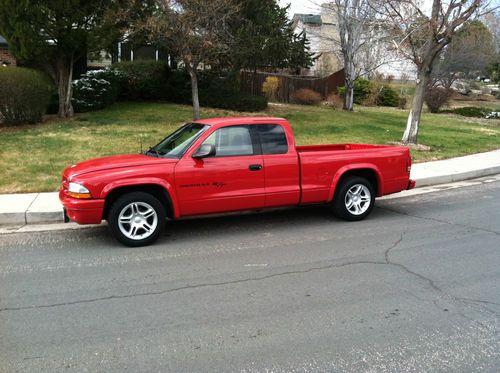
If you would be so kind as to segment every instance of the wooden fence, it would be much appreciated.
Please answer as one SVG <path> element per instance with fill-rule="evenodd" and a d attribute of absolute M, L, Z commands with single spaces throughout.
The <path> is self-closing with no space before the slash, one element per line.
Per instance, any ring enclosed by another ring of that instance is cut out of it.
<path fill-rule="evenodd" d="M 240 80 L 240 91 L 257 95 L 263 95 L 262 90 L 262 86 L 267 77 L 272 76 L 279 78 L 279 88 L 277 94 L 277 98 L 278 102 L 288 103 L 293 101 L 292 97 L 294 92 L 299 89 L 304 88 L 311 89 L 321 94 L 325 98 L 331 93 L 336 93 L 338 87 L 343 86 L 345 77 L 344 70 L 342 69 L 325 78 L 313 78 L 261 72 L 241 71 Z"/>

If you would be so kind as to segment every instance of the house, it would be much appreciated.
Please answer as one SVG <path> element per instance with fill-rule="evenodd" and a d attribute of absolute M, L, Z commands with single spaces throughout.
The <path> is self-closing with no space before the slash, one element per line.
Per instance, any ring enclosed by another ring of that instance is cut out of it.
<path fill-rule="evenodd" d="M 339 43 L 338 44 L 339 36 L 338 29 L 334 17 L 322 8 L 321 14 L 307 14 L 295 13 L 292 19 L 294 30 L 297 34 L 304 32 L 310 44 L 311 51 L 317 56 L 319 56 L 312 66 L 308 69 L 304 69 L 301 72 L 302 75 L 309 75 L 323 77 L 330 75 L 335 72 L 341 70 L 343 66 L 340 56 Z"/>
<path fill-rule="evenodd" d="M 116 49 L 110 54 L 101 50 L 98 56 L 89 56 L 87 63 L 88 69 L 96 69 L 111 66 L 113 63 L 125 61 L 150 60 L 163 61 L 167 62 L 168 66 L 175 68 L 175 63 L 171 56 L 163 50 L 150 45 L 133 46 L 127 42 L 120 42 L 116 45 Z"/>
<path fill-rule="evenodd" d="M 8 48 L 8 44 L 5 38 L 3 38 L 0 34 L 0 65 L 3 66 L 16 66 L 17 64 L 16 58 L 10 53 Z"/>
<path fill-rule="evenodd" d="M 340 49 L 340 39 L 337 16 L 332 10 L 336 8 L 330 3 L 323 3 L 320 8 L 320 14 L 307 14 L 297 13 L 293 15 L 292 22 L 296 33 L 304 32 L 310 43 L 311 52 L 319 56 L 314 65 L 307 69 L 300 71 L 304 75 L 310 75 L 324 77 L 329 75 L 343 68 L 343 61 Z M 362 75 L 369 77 L 376 73 L 402 80 L 415 79 L 416 75 L 416 69 L 413 63 L 405 59 L 395 51 L 393 45 L 389 41 L 382 38 L 374 38 L 379 40 L 360 56 L 361 64 L 360 68 Z"/>

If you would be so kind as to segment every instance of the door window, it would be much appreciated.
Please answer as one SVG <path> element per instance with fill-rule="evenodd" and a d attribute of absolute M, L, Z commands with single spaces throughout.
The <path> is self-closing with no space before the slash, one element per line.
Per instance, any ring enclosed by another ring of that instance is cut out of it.
<path fill-rule="evenodd" d="M 216 157 L 227 156 L 234 156 L 253 155 L 254 153 L 250 130 L 250 126 L 230 126 L 228 127 L 224 127 L 217 130 L 206 139 L 203 144 L 210 144 L 215 146 L 216 150 Z"/>
<path fill-rule="evenodd" d="M 256 130 L 259 135 L 263 154 L 284 154 L 288 152 L 288 146 L 285 132 L 282 126 L 278 125 L 268 124 L 260 124 L 255 126 Z"/>

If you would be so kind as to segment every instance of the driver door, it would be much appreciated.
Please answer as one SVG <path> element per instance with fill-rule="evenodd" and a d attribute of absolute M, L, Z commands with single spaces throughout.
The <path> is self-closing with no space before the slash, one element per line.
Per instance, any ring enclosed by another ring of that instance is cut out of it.
<path fill-rule="evenodd" d="M 179 202 L 181 216 L 207 214 L 261 208 L 265 206 L 265 179 L 263 167 L 263 157 L 255 151 L 250 126 L 230 126 L 217 129 L 202 143 L 215 145 L 215 156 L 198 159 L 194 158 L 190 155 L 183 157 L 176 166 L 175 170 L 176 190 Z"/>

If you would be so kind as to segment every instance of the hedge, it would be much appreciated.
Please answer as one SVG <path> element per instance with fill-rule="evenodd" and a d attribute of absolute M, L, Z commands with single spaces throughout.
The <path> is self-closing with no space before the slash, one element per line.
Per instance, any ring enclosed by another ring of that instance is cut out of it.
<path fill-rule="evenodd" d="M 7 125 L 30 124 L 39 122 L 45 113 L 49 103 L 52 90 L 51 84 L 49 80 L 44 74 L 32 69 L 16 67 L 4 67 L 0 69 L 0 121 Z"/>

